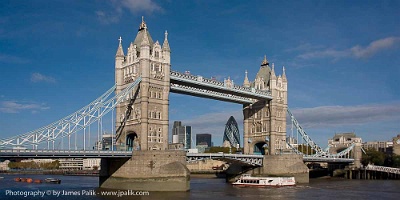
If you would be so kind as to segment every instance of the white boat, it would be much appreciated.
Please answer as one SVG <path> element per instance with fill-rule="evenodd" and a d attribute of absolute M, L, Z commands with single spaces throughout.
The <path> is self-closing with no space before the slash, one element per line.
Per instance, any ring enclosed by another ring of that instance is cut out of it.
<path fill-rule="evenodd" d="M 50 183 L 60 184 L 61 182 L 61 180 L 60 179 L 52 178 L 47 178 L 46 177 L 45 182 Z"/>
<path fill-rule="evenodd" d="M 293 177 L 253 177 L 249 174 L 244 174 L 234 182 L 232 184 L 236 186 L 241 186 L 246 187 L 244 186 L 261 187 L 272 187 L 291 186 L 295 186 L 295 178 Z"/>

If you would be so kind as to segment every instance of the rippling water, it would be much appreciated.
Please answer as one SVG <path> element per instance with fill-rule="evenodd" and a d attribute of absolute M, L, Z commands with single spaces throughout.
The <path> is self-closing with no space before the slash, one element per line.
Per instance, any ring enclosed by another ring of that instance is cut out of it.
<path fill-rule="evenodd" d="M 68 176 L 62 176 L 52 175 L 53 178 L 58 178 L 62 180 L 62 184 L 39 184 L 20 182 L 15 182 L 12 178 L 19 177 L 29 177 L 35 179 L 45 179 L 51 175 L 3 175 L 4 179 L 0 179 L 0 199 L 71 199 L 75 200 L 84 199 L 122 199 L 207 199 L 218 199 L 222 200 L 247 199 L 332 199 L 337 199 L 342 200 L 349 199 L 353 200 L 360 199 L 400 199 L 400 180 L 356 180 L 334 179 L 311 179 L 309 184 L 305 184 L 294 187 L 268 188 L 244 188 L 234 187 L 229 184 L 225 183 L 224 179 L 219 179 L 211 177 L 197 176 L 192 176 L 191 181 L 191 192 L 152 192 L 147 196 L 134 196 L 129 193 L 129 196 L 111 195 L 107 196 L 95 195 L 111 191 L 98 189 L 98 177 Z M 34 192 L 41 193 L 37 196 L 33 196 Z"/>

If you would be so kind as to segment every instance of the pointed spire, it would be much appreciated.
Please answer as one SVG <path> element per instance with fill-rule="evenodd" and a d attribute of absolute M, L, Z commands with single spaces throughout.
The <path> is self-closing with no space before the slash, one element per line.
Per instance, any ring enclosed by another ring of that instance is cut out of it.
<path fill-rule="evenodd" d="M 139 31 L 143 29 L 147 29 L 147 26 L 144 20 L 144 16 L 142 16 L 142 21 L 140 25 L 139 26 Z"/>
<path fill-rule="evenodd" d="M 147 35 L 148 33 L 147 34 L 147 30 L 145 27 L 144 32 L 143 39 L 141 43 L 141 46 L 149 46 L 150 44 L 149 39 Z"/>
<path fill-rule="evenodd" d="M 248 73 L 246 69 L 245 73 L 245 77 L 243 85 L 245 87 L 250 87 L 250 83 L 248 77 Z"/>
<path fill-rule="evenodd" d="M 283 80 L 287 80 L 286 79 L 285 67 L 283 65 L 283 72 L 282 76 Z"/>
<path fill-rule="evenodd" d="M 269 65 L 269 63 L 266 57 L 266 56 L 265 54 L 264 59 L 262 62 L 261 66 L 268 65 Z"/>
<path fill-rule="evenodd" d="M 274 69 L 274 63 L 272 63 L 271 75 L 271 79 L 274 78 L 276 78 L 276 75 Z"/>
<path fill-rule="evenodd" d="M 118 40 L 119 40 L 119 45 L 116 53 L 116 57 L 124 57 L 124 54 L 122 46 L 122 37 L 120 36 Z"/>
<path fill-rule="evenodd" d="M 170 49 L 168 39 L 168 33 L 166 29 L 165 33 L 165 37 L 163 45 L 163 50 L 168 50 L 169 52 Z"/>

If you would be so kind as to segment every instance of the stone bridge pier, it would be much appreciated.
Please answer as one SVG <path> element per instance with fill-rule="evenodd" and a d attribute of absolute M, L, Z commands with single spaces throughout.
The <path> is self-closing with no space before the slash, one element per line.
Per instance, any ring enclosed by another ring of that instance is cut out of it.
<path fill-rule="evenodd" d="M 101 159 L 100 182 L 100 187 L 111 189 L 133 190 L 150 191 L 186 191 L 190 189 L 190 172 L 186 166 L 186 153 L 183 151 L 168 150 L 164 151 L 135 151 L 130 159 Z"/>

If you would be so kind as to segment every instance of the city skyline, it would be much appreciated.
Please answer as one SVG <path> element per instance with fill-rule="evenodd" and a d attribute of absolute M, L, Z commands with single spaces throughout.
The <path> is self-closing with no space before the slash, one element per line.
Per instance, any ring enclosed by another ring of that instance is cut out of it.
<path fill-rule="evenodd" d="M 397 81 L 399 75 L 400 53 L 399 2 L 388 1 L 364 3 L 348 2 L 271 2 L 261 1 L 173 2 L 124 0 L 120 1 L 89 1 L 80 3 L 43 1 L 0 1 L 0 64 L 2 71 L 0 78 L 0 136 L 4 138 L 28 132 L 46 125 L 74 112 L 96 98 L 114 84 L 114 58 L 121 35 L 124 51 L 136 35 L 138 26 L 143 16 L 154 39 L 162 40 L 167 29 L 171 53 L 172 70 L 216 78 L 221 81 L 229 77 L 237 84 L 242 85 L 246 69 L 252 82 L 265 55 L 275 66 L 276 74 L 282 74 L 282 66 L 285 66 L 289 90 L 288 94 L 289 106 L 297 119 L 313 140 L 320 146 L 326 146 L 328 139 L 341 132 L 354 132 L 365 141 L 388 141 L 399 133 L 400 107 L 400 86 Z M 192 126 L 192 133 L 212 133 L 216 145 L 222 144 L 225 122 L 231 115 L 235 117 L 243 138 L 243 118 L 241 105 L 175 94 L 170 94 L 170 129 L 174 120 Z M 286 135 L 291 136 L 290 125 Z"/>

